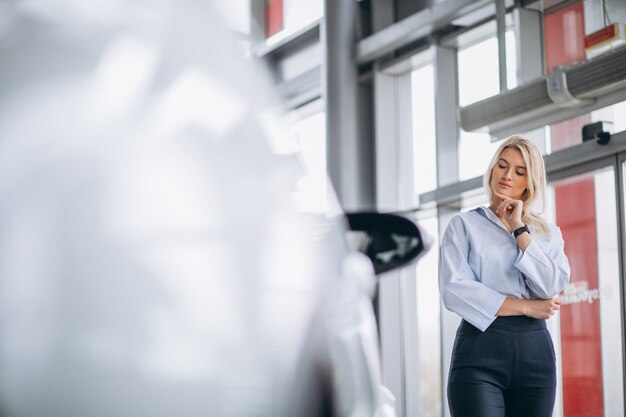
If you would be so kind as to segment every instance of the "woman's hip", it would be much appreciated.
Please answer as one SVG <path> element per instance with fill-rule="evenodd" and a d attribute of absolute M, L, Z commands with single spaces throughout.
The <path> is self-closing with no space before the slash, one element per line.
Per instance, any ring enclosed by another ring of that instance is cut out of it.
<path fill-rule="evenodd" d="M 553 344 L 544 320 L 537 320 L 522 316 L 497 318 L 488 329 L 483 332 L 463 320 L 457 332 L 452 354 L 450 382 L 454 382 L 460 378 L 491 378 L 494 384 L 505 386 L 520 383 L 534 385 L 555 383 L 556 371 L 556 362 Z"/>

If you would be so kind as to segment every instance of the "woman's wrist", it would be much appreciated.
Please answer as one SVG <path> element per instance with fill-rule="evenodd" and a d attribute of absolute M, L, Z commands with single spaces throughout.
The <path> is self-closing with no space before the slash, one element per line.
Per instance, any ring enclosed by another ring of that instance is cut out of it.
<path fill-rule="evenodd" d="M 527 315 L 528 311 L 528 304 L 527 300 L 518 298 L 514 298 L 514 299 L 516 303 L 516 309 L 520 316 L 521 315 Z"/>
<path fill-rule="evenodd" d="M 510 226 L 512 230 L 513 231 L 517 229 L 525 226 L 525 224 L 523 222 L 519 221 L 520 222 L 515 222 L 510 224 Z"/>
<path fill-rule="evenodd" d="M 521 315 L 528 316 L 529 311 L 528 310 L 528 304 L 529 304 L 528 300 L 523 299 L 519 299 L 520 305 L 520 309 Z"/>
<path fill-rule="evenodd" d="M 498 316 L 514 316 L 527 315 L 528 311 L 528 300 L 512 297 L 507 297 L 496 314 Z"/>

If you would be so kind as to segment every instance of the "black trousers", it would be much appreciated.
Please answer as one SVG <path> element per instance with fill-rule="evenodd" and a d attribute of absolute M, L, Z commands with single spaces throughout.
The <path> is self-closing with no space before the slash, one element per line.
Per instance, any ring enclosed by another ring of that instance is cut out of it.
<path fill-rule="evenodd" d="M 555 401 L 556 387 L 556 368 L 554 347 L 544 320 L 533 319 L 525 316 L 498 317 L 484 333 L 464 320 L 458 328 L 452 356 L 448 386 L 448 398 L 452 417 L 551 417 Z"/>

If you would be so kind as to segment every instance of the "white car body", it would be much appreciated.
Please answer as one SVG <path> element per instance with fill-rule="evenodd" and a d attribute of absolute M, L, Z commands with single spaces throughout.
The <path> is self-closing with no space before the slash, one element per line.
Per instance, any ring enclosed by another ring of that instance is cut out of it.
<path fill-rule="evenodd" d="M 17 1 L 5 4 L 0 29 L 0 347 L 0 413 L 3 417 L 138 416 L 295 416 L 321 415 L 330 409 L 337 416 L 394 416 L 393 398 L 382 390 L 376 325 L 370 298 L 376 280 L 367 258 L 346 248 L 343 216 L 336 201 L 326 214 L 305 213 L 295 208 L 293 194 L 303 173 L 275 118 L 275 103 L 266 80 L 249 60 L 244 60 L 209 7 L 194 1 L 99 1 Z"/>

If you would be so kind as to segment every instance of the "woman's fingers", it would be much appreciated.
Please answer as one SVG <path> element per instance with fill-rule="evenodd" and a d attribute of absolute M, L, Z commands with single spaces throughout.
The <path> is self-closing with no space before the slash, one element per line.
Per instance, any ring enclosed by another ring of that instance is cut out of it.
<path fill-rule="evenodd" d="M 514 202 L 514 200 L 513 199 L 509 197 L 496 192 L 493 194 L 501 200 L 500 207 L 501 207 L 506 204 L 507 206 L 508 204 L 508 208 L 513 208 Z"/>
<path fill-rule="evenodd" d="M 503 214 L 504 212 L 509 210 L 513 208 L 512 201 L 513 200 L 508 199 L 504 201 L 498 206 L 497 211 L 499 214 Z"/>

